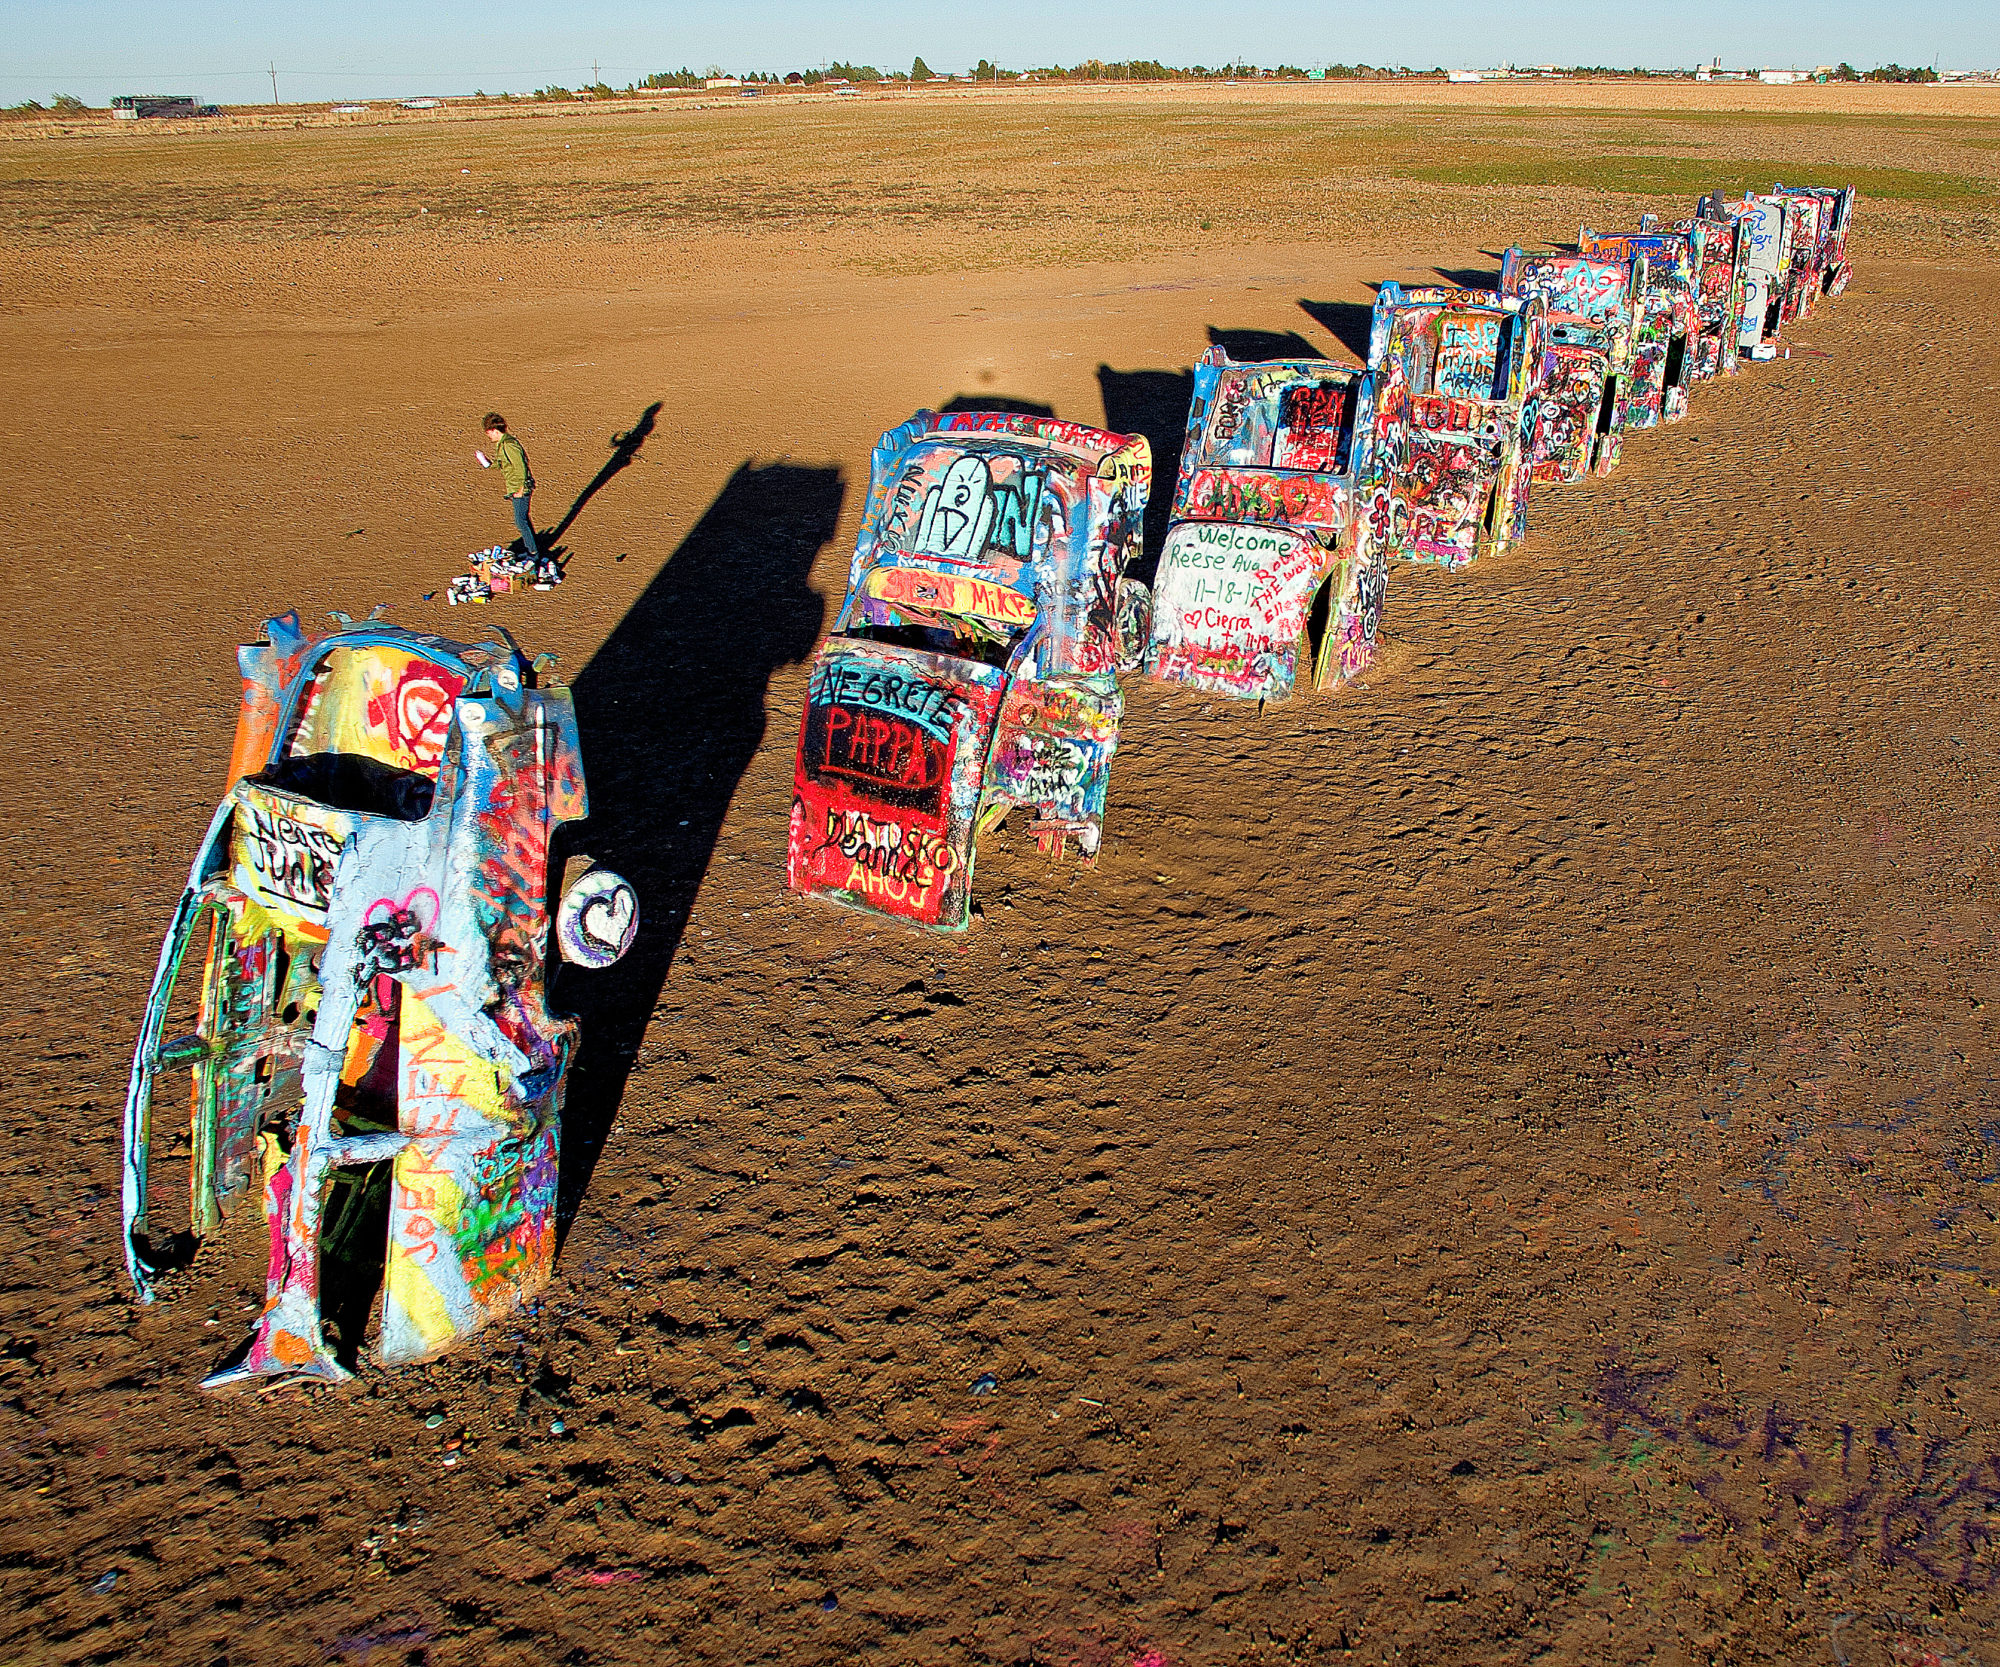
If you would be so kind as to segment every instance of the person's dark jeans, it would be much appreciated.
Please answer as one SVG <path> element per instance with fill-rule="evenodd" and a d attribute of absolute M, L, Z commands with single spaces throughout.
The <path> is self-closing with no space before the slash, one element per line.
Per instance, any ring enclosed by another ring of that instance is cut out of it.
<path fill-rule="evenodd" d="M 526 553 L 531 556 L 539 556 L 539 550 L 530 514 L 531 492 L 509 498 L 515 522 L 524 544 Z"/>

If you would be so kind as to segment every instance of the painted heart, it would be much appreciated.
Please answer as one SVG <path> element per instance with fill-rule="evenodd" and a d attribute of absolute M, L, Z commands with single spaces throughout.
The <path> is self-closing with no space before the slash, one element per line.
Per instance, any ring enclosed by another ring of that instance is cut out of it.
<path fill-rule="evenodd" d="M 630 889 L 620 887 L 610 893 L 591 899 L 580 912 L 578 923 L 581 931 L 588 938 L 608 948 L 618 949 L 623 947 L 632 929 L 636 901 Z"/>

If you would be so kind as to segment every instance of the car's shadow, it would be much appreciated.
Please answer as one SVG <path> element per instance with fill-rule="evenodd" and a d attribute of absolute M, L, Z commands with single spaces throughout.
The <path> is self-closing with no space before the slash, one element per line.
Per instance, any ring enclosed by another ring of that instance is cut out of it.
<path fill-rule="evenodd" d="M 1367 362 L 1374 308 L 1368 303 L 1341 301 L 1325 302 L 1301 298 L 1298 304 L 1303 311 L 1330 334 L 1364 366 Z"/>
<path fill-rule="evenodd" d="M 1107 429 L 1118 434 L 1143 434 L 1149 442 L 1153 471 L 1144 523 L 1142 558 L 1131 570 L 1136 578 L 1150 585 L 1155 579 L 1159 554 L 1167 532 L 1195 381 L 1191 371 L 1145 370 L 1122 372 L 1101 364 L 1097 372 Z"/>
<path fill-rule="evenodd" d="M 941 413 L 980 412 L 1011 414 L 1043 418 L 1054 417 L 1054 407 L 1043 403 L 1006 396 L 972 395 L 959 395 L 937 408 Z"/>
<path fill-rule="evenodd" d="M 558 1208 L 559 1243 L 585 1193 L 740 779 L 766 736 L 766 692 L 773 672 L 810 656 L 825 617 L 826 600 L 807 583 L 814 560 L 835 532 L 846 489 L 838 468 L 745 462 L 679 545 L 574 682 L 590 816 L 566 832 L 552 869 L 559 881 L 566 854 L 584 854 L 625 876 L 638 891 L 642 925 L 623 961 L 603 972 L 561 967 L 555 978 L 554 1006 L 578 1015 L 583 1040 L 567 1088 Z"/>
<path fill-rule="evenodd" d="M 1501 275 L 1498 268 L 1466 269 L 1450 269 L 1435 267 L 1433 272 L 1448 284 L 1465 288 L 1490 290 L 1497 289 Z"/>
<path fill-rule="evenodd" d="M 1207 333 L 1211 344 L 1222 346 L 1232 359 L 1240 362 L 1322 357 L 1319 347 L 1295 331 L 1275 331 L 1263 329 L 1225 329 L 1210 326 Z"/>

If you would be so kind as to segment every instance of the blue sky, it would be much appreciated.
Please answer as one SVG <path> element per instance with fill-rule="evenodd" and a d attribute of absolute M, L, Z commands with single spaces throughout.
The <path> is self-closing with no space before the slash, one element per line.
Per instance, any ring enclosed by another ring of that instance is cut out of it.
<path fill-rule="evenodd" d="M 881 0 L 869 5 L 781 0 L 689 4 L 674 0 L 577 0 L 573 5 L 389 1 L 175 4 L 144 0 L 0 0 L 0 103 L 70 92 L 98 105 L 120 91 L 194 92 L 216 103 L 268 101 L 273 60 L 281 98 L 302 100 L 529 90 L 552 81 L 572 86 L 588 79 L 594 61 L 614 86 L 679 66 L 781 71 L 841 59 L 903 69 L 920 53 L 935 71 L 963 71 L 983 56 L 1011 68 L 1088 59 L 1156 58 L 1171 63 L 1369 62 L 1470 69 L 1502 61 L 1684 66 L 1719 55 L 1726 63 L 1798 68 L 1844 60 L 1984 68 L 2000 65 L 2000 0 L 1887 5 L 1877 0 L 1592 0 L 1395 0 L 1228 4 L 1187 0 L 1015 0 L 992 8 Z"/>

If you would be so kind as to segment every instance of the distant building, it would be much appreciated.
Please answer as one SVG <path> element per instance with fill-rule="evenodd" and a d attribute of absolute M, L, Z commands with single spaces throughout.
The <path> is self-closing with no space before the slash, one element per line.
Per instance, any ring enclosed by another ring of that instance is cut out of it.
<path fill-rule="evenodd" d="M 1481 72 L 1466 70 L 1464 71 L 1451 71 L 1447 73 L 1447 79 L 1449 83 L 1474 84 L 1479 83 L 1482 79 Z"/>
<path fill-rule="evenodd" d="M 1791 85 L 1802 78 L 1798 71 L 1763 69 L 1754 72 L 1755 78 L 1767 84 L 1778 85 Z"/>
<path fill-rule="evenodd" d="M 742 84 L 740 77 L 728 76 L 706 78 L 704 86 L 707 90 L 730 89 L 739 89 Z"/>
<path fill-rule="evenodd" d="M 111 112 L 114 119 L 185 119 L 219 114 L 219 106 L 201 104 L 194 95 L 123 95 L 111 99 Z"/>
<path fill-rule="evenodd" d="M 428 110 L 442 108 L 445 101 L 436 98 L 426 97 L 420 97 L 400 101 L 400 108 L 411 110 Z"/>

